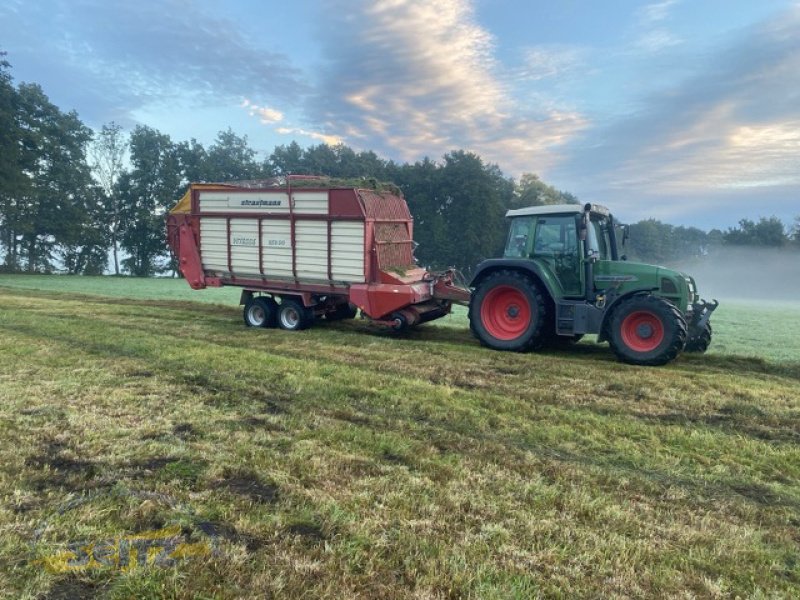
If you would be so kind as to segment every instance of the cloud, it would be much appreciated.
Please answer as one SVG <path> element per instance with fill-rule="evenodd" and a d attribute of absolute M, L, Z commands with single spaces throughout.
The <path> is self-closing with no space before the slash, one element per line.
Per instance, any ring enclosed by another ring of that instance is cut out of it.
<path fill-rule="evenodd" d="M 637 12 L 637 22 L 638 38 L 634 45 L 637 50 L 649 53 L 656 53 L 673 46 L 680 44 L 682 40 L 668 30 L 664 24 L 669 18 L 673 7 L 678 4 L 678 0 L 663 0 L 643 6 Z"/>
<path fill-rule="evenodd" d="M 465 0 L 442 0 L 435 3 L 418 0 L 329 1 L 325 5 L 320 36 L 327 60 L 317 94 L 308 105 L 309 120 L 320 124 L 324 130 L 342 131 L 348 144 L 366 144 L 377 151 L 407 160 L 436 156 L 456 148 L 470 149 L 514 172 L 540 170 L 558 159 L 552 149 L 570 138 L 586 124 L 580 114 L 551 106 L 540 109 L 523 100 L 496 60 L 493 36 L 476 23 L 472 4 Z"/>
<path fill-rule="evenodd" d="M 521 79 L 538 80 L 555 77 L 563 77 L 583 65 L 585 58 L 585 49 L 576 46 L 560 45 L 540 45 L 523 49 L 524 59 L 523 67 L 514 74 Z"/>
<path fill-rule="evenodd" d="M 641 23 L 650 25 L 662 22 L 668 18 L 671 8 L 677 4 L 679 0 L 663 0 L 658 2 L 648 4 L 639 9 L 638 16 Z"/>
<path fill-rule="evenodd" d="M 697 62 L 690 75 L 661 93 L 643 99 L 641 112 L 620 119 L 603 128 L 595 128 L 570 147 L 571 159 L 559 167 L 557 177 L 578 193 L 621 198 L 632 209 L 642 208 L 651 197 L 669 195 L 675 199 L 662 209 L 674 215 L 693 210 L 698 203 L 713 211 L 716 203 L 733 202 L 729 209 L 760 205 L 759 197 L 771 197 L 788 211 L 786 189 L 797 190 L 800 185 L 800 7 L 794 7 L 767 21 L 739 31 L 726 43 L 710 52 L 710 58 Z"/>
<path fill-rule="evenodd" d="M 300 73 L 285 56 L 246 37 L 233 21 L 209 13 L 197 3 L 186 0 L 140 0 L 134 3 L 93 0 L 50 0 L 26 4 L 25 9 L 7 11 L 0 29 L 16 56 L 29 62 L 37 72 L 45 73 L 66 96 L 82 107 L 83 116 L 92 122 L 113 118 L 129 120 L 136 109 L 155 102 L 186 106 L 238 101 L 243 96 L 289 101 L 309 91 Z"/>
<path fill-rule="evenodd" d="M 282 112 L 276 109 L 265 106 L 260 106 L 245 98 L 240 105 L 243 108 L 247 109 L 251 117 L 252 116 L 259 116 L 261 124 L 274 124 L 280 122 L 285 118 Z"/>
<path fill-rule="evenodd" d="M 282 135 L 302 135 L 329 145 L 335 145 L 340 144 L 344 141 L 340 136 L 312 131 L 301 128 L 291 127 L 280 127 L 275 130 L 276 132 Z"/>

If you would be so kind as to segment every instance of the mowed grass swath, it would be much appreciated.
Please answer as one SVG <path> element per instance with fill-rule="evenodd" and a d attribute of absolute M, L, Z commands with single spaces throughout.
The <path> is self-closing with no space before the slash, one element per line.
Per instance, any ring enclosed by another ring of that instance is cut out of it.
<path fill-rule="evenodd" d="M 223 301 L 226 305 L 134 297 L 160 289 L 168 298 L 184 281 L 5 276 L 0 279 L 0 417 L 4 434 L 0 440 L 0 551 L 2 594 L 12 598 L 62 594 L 119 597 L 388 597 L 760 596 L 795 597 L 800 589 L 798 546 L 800 495 L 800 412 L 798 355 L 746 358 L 734 308 L 720 307 L 715 340 L 727 354 L 685 355 L 662 369 L 621 366 L 605 349 L 584 341 L 568 352 L 500 353 L 480 348 L 456 315 L 398 337 L 359 320 L 323 324 L 304 332 L 244 328 L 236 300 L 196 291 L 197 300 Z M 203 531 L 214 533 L 214 552 L 198 552 L 164 567 L 154 563 L 124 570 L 112 564 L 68 572 L 48 570 L 43 562 L 78 541 L 130 539 L 178 527 L 188 543 L 201 543 Z M 53 290 L 78 285 L 103 296 Z M 771 332 L 765 325 L 765 341 L 753 350 L 767 351 Z"/>

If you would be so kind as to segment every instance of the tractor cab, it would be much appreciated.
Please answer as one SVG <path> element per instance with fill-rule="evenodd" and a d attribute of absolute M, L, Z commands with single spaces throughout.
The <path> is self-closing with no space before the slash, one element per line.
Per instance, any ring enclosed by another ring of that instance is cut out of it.
<path fill-rule="evenodd" d="M 579 205 L 549 205 L 510 210 L 506 215 L 511 221 L 504 257 L 534 260 L 552 281 L 558 285 L 564 297 L 586 298 L 586 270 L 583 266 L 585 262 L 618 261 L 619 257 L 614 219 L 607 209 L 598 205 L 591 205 L 589 212 Z"/>

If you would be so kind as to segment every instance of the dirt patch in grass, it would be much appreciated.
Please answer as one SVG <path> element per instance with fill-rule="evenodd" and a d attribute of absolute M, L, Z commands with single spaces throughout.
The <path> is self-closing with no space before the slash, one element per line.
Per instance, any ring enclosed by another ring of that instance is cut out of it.
<path fill-rule="evenodd" d="M 154 457 L 131 460 L 126 462 L 121 465 L 122 469 L 138 472 L 147 472 L 151 473 L 162 469 L 168 465 L 178 462 L 178 461 L 180 459 L 160 456 L 158 457 Z"/>
<path fill-rule="evenodd" d="M 63 578 L 55 581 L 43 598 L 43 600 L 64 600 L 91 599 L 99 597 L 105 589 L 104 585 L 72 578 Z"/>
<path fill-rule="evenodd" d="M 256 552 L 267 545 L 268 541 L 262 537 L 238 531 L 235 527 L 227 523 L 205 521 L 201 521 L 196 525 L 204 534 L 210 537 L 222 539 L 233 544 L 244 545 L 247 551 L 251 553 Z"/>
<path fill-rule="evenodd" d="M 278 486 L 272 483 L 267 482 L 263 482 L 255 476 L 236 475 L 232 475 L 223 479 L 214 482 L 211 487 L 215 489 L 223 489 L 240 496 L 246 497 L 255 502 L 267 504 L 276 502 L 279 497 L 280 491 Z"/>
<path fill-rule="evenodd" d="M 29 476 L 29 482 L 33 488 L 40 491 L 51 488 L 64 488 L 74 490 L 86 488 L 88 483 L 97 476 L 100 470 L 100 465 L 95 461 L 86 460 L 82 458 L 73 458 L 64 454 L 70 451 L 65 444 L 57 440 L 50 439 L 45 441 L 39 453 L 24 459 L 25 466 L 40 472 Z"/>
<path fill-rule="evenodd" d="M 295 523 L 288 526 L 286 530 L 291 534 L 303 537 L 317 542 L 321 542 L 328 538 L 320 525 L 313 523 L 306 523 L 303 522 L 299 523 Z"/>
<path fill-rule="evenodd" d="M 286 428 L 279 424 L 271 421 L 264 417 L 253 416 L 242 419 L 236 420 L 235 423 L 245 428 L 252 430 L 259 430 L 279 432 L 285 432 Z"/>
<path fill-rule="evenodd" d="M 152 371 L 144 369 L 134 369 L 136 370 L 129 371 L 124 373 L 124 376 L 130 378 L 150 378 L 155 376 L 155 373 Z"/>
<path fill-rule="evenodd" d="M 179 423 L 174 426 L 172 431 L 175 436 L 182 439 L 192 439 L 196 438 L 201 434 L 190 423 L 182 422 L 184 423 Z"/>

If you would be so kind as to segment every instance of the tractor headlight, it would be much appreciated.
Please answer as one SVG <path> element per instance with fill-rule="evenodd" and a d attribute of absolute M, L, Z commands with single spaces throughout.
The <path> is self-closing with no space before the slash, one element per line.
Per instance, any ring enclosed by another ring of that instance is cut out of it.
<path fill-rule="evenodd" d="M 690 277 L 686 276 L 685 278 L 688 289 L 688 302 L 690 306 L 698 299 L 697 291 L 695 281 Z"/>

